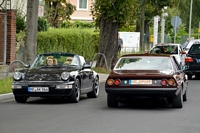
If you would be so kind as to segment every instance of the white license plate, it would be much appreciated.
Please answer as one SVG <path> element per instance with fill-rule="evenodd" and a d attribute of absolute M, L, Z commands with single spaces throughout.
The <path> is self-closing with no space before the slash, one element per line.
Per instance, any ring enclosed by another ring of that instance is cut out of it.
<path fill-rule="evenodd" d="M 129 84 L 133 85 L 138 84 L 152 84 L 152 80 L 131 80 L 130 79 Z"/>
<path fill-rule="evenodd" d="M 28 87 L 28 92 L 49 92 L 49 87 Z"/>

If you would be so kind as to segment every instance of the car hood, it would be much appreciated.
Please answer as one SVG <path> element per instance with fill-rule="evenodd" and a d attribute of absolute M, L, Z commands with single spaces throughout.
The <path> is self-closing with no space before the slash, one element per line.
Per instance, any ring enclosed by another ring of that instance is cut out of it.
<path fill-rule="evenodd" d="M 163 77 L 163 76 L 167 77 L 171 77 L 173 75 L 173 71 L 171 70 L 113 70 L 110 74 L 110 76 L 115 77 L 139 77 L 143 78 L 148 77 Z"/>
<path fill-rule="evenodd" d="M 42 81 L 40 80 L 47 81 L 57 81 L 61 80 L 61 73 L 64 72 L 69 72 L 76 71 L 76 69 L 72 69 L 60 68 L 30 68 L 32 69 L 27 69 L 20 71 L 24 73 L 24 80 L 35 81 L 39 80 Z"/>

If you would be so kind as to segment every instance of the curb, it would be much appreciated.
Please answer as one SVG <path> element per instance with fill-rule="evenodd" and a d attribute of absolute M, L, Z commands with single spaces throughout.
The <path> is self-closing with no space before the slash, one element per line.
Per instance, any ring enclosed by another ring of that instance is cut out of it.
<path fill-rule="evenodd" d="M 14 97 L 13 93 L 10 93 L 6 94 L 1 94 L 0 97 L 0 101 L 7 100 L 14 98 Z"/>

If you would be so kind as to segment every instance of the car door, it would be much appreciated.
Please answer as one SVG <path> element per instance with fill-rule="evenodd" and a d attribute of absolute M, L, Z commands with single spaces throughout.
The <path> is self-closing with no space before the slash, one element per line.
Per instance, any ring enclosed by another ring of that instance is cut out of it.
<path fill-rule="evenodd" d="M 183 92 L 185 92 L 187 87 L 188 81 L 185 73 L 183 72 L 182 67 L 178 62 L 176 59 L 176 58 L 173 57 L 173 62 L 176 73 L 176 76 L 179 76 L 179 78 L 181 81 L 182 84 L 183 82 Z"/>
<path fill-rule="evenodd" d="M 93 72 L 90 65 L 88 64 L 83 64 L 82 71 L 81 69 L 82 81 L 82 92 L 84 93 L 88 92 L 92 89 L 93 77 Z"/>
<path fill-rule="evenodd" d="M 186 54 L 183 54 L 183 50 L 184 51 L 182 47 L 182 46 L 179 45 L 179 54 L 182 64 L 183 67 L 185 64 L 185 62 Z"/>

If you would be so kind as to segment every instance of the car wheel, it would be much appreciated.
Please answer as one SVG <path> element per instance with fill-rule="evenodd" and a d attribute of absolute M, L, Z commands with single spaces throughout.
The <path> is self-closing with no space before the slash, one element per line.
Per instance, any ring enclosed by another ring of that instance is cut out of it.
<path fill-rule="evenodd" d="M 18 103 L 26 103 L 27 99 L 27 97 L 17 96 L 15 96 L 15 101 Z"/>
<path fill-rule="evenodd" d="M 92 91 L 88 93 L 87 92 L 87 97 L 90 98 L 97 98 L 99 93 L 99 81 L 98 77 L 95 77 L 92 88 Z"/>
<path fill-rule="evenodd" d="M 110 107 L 118 107 L 118 102 L 115 96 L 108 94 L 107 95 L 107 106 Z"/>
<path fill-rule="evenodd" d="M 69 98 L 69 101 L 73 103 L 78 103 L 80 99 L 80 82 L 78 78 L 77 78 L 75 82 L 75 86 L 73 90 L 72 94 Z"/>
<path fill-rule="evenodd" d="M 183 106 L 183 101 L 182 88 L 181 89 L 178 95 L 174 97 L 172 103 L 172 107 L 177 108 L 182 108 Z"/>
<path fill-rule="evenodd" d="M 183 101 L 187 101 L 187 90 L 186 88 L 185 94 L 183 96 Z"/>
<path fill-rule="evenodd" d="M 192 75 L 188 74 L 188 79 L 191 80 L 192 79 Z"/>

